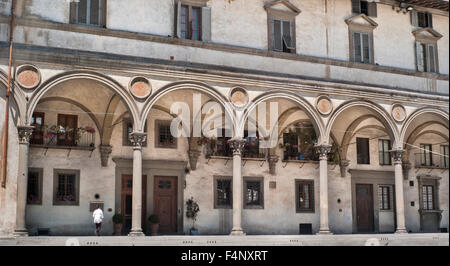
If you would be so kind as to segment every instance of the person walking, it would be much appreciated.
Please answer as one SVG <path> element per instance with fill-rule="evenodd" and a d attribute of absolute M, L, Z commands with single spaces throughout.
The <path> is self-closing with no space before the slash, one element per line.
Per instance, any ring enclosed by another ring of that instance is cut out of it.
<path fill-rule="evenodd" d="M 99 207 L 93 212 L 93 216 L 95 225 L 96 228 L 95 233 L 97 236 L 101 236 L 100 235 L 101 226 L 104 220 L 104 217 L 102 209 Z"/>

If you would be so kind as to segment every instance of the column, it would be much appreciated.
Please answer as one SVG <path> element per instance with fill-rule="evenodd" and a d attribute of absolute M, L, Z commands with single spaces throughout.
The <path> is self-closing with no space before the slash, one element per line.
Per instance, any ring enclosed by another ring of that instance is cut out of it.
<path fill-rule="evenodd" d="M 142 229 L 142 179 L 142 145 L 146 140 L 146 133 L 138 132 L 133 132 L 130 139 L 133 144 L 133 160 L 132 199 L 132 227 L 129 236 L 144 236 Z"/>
<path fill-rule="evenodd" d="M 242 228 L 242 221 L 243 191 L 242 187 L 243 183 L 242 176 L 242 165 L 241 158 L 245 143 L 245 140 L 241 138 L 234 138 L 229 141 L 231 147 L 233 151 L 233 180 L 232 178 L 233 189 L 232 193 L 233 197 L 233 224 L 232 231 L 230 235 L 245 235 L 245 234 Z"/>
<path fill-rule="evenodd" d="M 396 233 L 407 233 L 405 223 L 404 204 L 403 181 L 403 164 L 402 159 L 404 154 L 404 150 L 392 150 L 391 153 L 393 158 L 395 171 L 395 183 L 396 205 L 396 220 L 397 224 Z"/>
<path fill-rule="evenodd" d="M 320 223 L 319 234 L 331 234 L 329 229 L 328 208 L 328 155 L 331 150 L 331 145 L 319 145 L 321 146 L 316 146 L 316 150 L 319 155 L 320 163 L 320 178 L 319 182 L 320 200 Z"/>
<path fill-rule="evenodd" d="M 16 236 L 28 236 L 28 232 L 26 228 L 26 211 L 27 193 L 28 171 L 29 145 L 29 141 L 34 127 L 30 126 L 18 126 L 19 146 L 19 158 L 18 165 L 17 188 L 17 195 L 16 218 L 16 224 L 14 234 Z"/>

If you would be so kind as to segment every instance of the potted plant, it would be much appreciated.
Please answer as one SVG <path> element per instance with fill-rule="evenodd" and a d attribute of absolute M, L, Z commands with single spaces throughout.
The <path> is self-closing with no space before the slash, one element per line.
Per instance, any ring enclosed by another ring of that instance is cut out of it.
<path fill-rule="evenodd" d="M 158 234 L 160 219 L 158 215 L 155 214 L 151 214 L 149 218 L 151 233 L 152 236 L 157 236 Z"/>
<path fill-rule="evenodd" d="M 122 231 L 123 223 L 124 216 L 121 214 L 120 213 L 116 213 L 112 218 L 114 226 L 114 235 L 116 236 L 120 236 Z"/>
<path fill-rule="evenodd" d="M 200 211 L 198 203 L 191 197 L 191 198 L 186 201 L 186 207 L 187 205 L 186 212 L 186 217 L 193 220 L 193 224 L 190 230 L 190 234 L 193 235 L 198 235 L 198 231 L 195 227 L 195 223 L 197 218 L 198 212 Z"/>

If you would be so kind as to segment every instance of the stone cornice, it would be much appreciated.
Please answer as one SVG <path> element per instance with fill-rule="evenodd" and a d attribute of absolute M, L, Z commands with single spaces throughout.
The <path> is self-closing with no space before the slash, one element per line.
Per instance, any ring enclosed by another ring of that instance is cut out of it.
<path fill-rule="evenodd" d="M 277 52 L 264 49 L 249 48 L 217 43 L 195 41 L 163 36 L 132 32 L 80 25 L 71 24 L 40 20 L 16 18 L 16 26 L 35 27 L 41 29 L 46 29 L 81 33 L 112 37 L 145 41 L 200 48 L 225 52 L 247 54 L 258 56 L 292 60 L 298 61 L 344 67 L 396 74 L 428 78 L 442 80 L 449 80 L 449 76 L 442 74 L 418 72 L 418 71 L 372 64 L 366 64 L 341 60 L 310 56 Z M 9 23 L 9 16 L 0 16 L 0 24 L 5 24 Z"/>
<path fill-rule="evenodd" d="M 273 73 L 251 71 L 243 69 L 213 67 L 206 65 L 182 64 L 161 60 L 154 60 L 134 57 L 82 51 L 76 51 L 68 49 L 26 46 L 15 44 L 15 64 L 32 63 L 40 67 L 59 68 L 67 70 L 82 69 L 128 76 L 143 75 L 168 80 L 191 80 L 214 84 L 222 84 L 228 86 L 244 86 L 262 90 L 273 89 L 282 89 L 287 91 L 317 94 L 322 94 L 325 88 L 329 96 L 347 97 L 378 100 L 390 102 L 395 101 L 401 103 L 444 107 L 448 108 L 449 95 L 435 95 L 424 92 L 381 87 L 372 85 L 351 84 L 340 81 L 309 79 L 302 77 L 290 75 L 277 75 Z M 7 63 L 7 55 L 8 51 L 6 43 L 2 48 L 0 43 L 0 61 Z"/>

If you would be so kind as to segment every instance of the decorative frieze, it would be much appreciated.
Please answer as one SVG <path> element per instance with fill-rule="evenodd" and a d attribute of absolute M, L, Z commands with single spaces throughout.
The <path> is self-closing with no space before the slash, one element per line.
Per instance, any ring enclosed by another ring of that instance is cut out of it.
<path fill-rule="evenodd" d="M 30 139 L 34 128 L 33 126 L 18 126 L 18 131 L 19 143 L 22 144 L 29 144 Z"/>
<path fill-rule="evenodd" d="M 108 145 L 100 145 L 99 149 L 101 158 L 101 165 L 104 167 L 108 166 L 108 163 L 109 157 L 112 151 L 112 146 Z"/>

